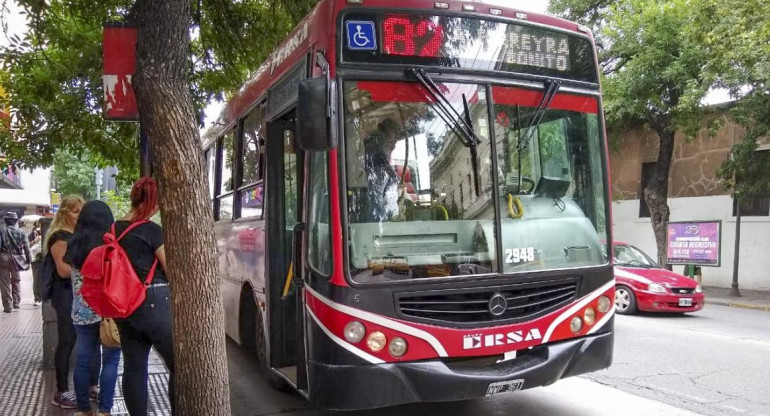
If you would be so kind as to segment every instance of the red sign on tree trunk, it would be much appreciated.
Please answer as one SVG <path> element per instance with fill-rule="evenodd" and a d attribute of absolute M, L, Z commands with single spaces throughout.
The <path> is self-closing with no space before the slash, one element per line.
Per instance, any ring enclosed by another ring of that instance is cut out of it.
<path fill-rule="evenodd" d="M 103 74 L 104 94 L 104 118 L 109 120 L 132 121 L 138 120 L 138 110 L 136 100 L 131 82 L 136 66 L 136 52 L 137 32 L 135 27 L 120 23 L 107 23 L 103 29 L 103 60 L 104 70 Z"/>

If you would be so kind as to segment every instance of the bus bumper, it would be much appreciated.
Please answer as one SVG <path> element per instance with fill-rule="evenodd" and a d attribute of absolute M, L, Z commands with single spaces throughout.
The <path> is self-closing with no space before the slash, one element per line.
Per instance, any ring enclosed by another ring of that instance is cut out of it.
<path fill-rule="evenodd" d="M 493 360 L 482 364 L 476 364 L 467 360 L 440 359 L 424 361 L 355 366 L 345 365 L 332 365 L 308 361 L 309 379 L 309 399 L 317 406 L 332 410 L 370 409 L 414 402 L 443 402 L 469 399 L 500 393 L 549 385 L 562 378 L 595 371 L 609 367 L 612 361 L 614 332 L 608 332 L 539 346 L 514 359 L 497 363 Z"/>

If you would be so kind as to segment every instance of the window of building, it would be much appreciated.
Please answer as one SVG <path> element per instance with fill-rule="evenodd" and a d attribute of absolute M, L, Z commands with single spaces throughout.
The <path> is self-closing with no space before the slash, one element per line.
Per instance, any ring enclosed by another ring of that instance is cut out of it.
<path fill-rule="evenodd" d="M 653 173 L 656 162 L 648 162 L 646 163 L 642 163 L 641 180 L 641 184 L 639 192 L 640 205 L 639 214 L 639 218 L 650 218 L 650 211 L 645 199 L 644 194 L 644 190 L 652 178 Z"/>
<path fill-rule="evenodd" d="M 210 197 L 213 201 L 215 191 L 216 167 L 216 147 L 212 145 L 213 146 L 206 150 L 205 155 L 206 167 L 209 189 L 209 193 Z"/>
<path fill-rule="evenodd" d="M 243 121 L 243 133 L 240 181 L 238 191 L 240 203 L 240 218 L 262 218 L 264 201 L 264 157 L 266 126 L 264 114 L 266 106 L 260 105 L 253 110 Z"/>
<path fill-rule="evenodd" d="M 747 216 L 770 216 L 770 197 L 761 197 L 757 198 L 750 198 L 740 199 L 740 212 L 742 217 Z M 736 199 L 733 199 L 732 215 L 736 217 L 737 211 L 737 204 Z"/>

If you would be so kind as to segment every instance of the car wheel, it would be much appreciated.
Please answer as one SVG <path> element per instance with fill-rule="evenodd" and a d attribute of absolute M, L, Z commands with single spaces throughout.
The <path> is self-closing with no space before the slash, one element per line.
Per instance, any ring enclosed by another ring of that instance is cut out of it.
<path fill-rule="evenodd" d="M 624 286 L 617 286 L 615 294 L 615 306 L 617 313 L 626 315 L 635 313 L 637 309 L 636 301 L 635 297 L 633 293 L 628 287 Z"/>

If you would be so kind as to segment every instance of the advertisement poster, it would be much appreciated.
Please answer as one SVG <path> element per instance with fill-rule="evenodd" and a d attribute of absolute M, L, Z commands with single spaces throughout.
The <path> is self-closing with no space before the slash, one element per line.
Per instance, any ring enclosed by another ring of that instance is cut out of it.
<path fill-rule="evenodd" d="M 107 23 L 103 29 L 103 62 L 104 102 L 104 118 L 108 120 L 131 121 L 138 119 L 138 110 L 133 88 L 131 82 L 136 66 L 135 52 L 137 39 L 136 27 L 119 23 Z"/>
<path fill-rule="evenodd" d="M 667 229 L 667 263 L 672 264 L 687 264 L 703 266 L 720 266 L 721 256 L 721 221 L 700 221 L 696 222 L 669 222 Z"/>

